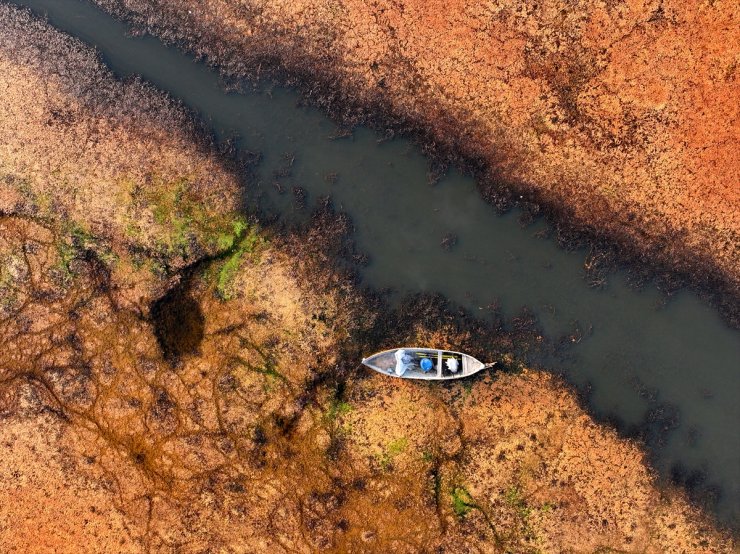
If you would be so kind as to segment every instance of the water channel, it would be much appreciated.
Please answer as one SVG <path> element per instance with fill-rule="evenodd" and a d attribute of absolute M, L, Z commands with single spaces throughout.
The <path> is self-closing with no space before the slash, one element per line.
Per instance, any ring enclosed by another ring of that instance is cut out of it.
<path fill-rule="evenodd" d="M 522 228 L 515 211 L 502 216 L 480 199 L 473 180 L 453 171 L 432 187 L 427 182 L 428 163 L 418 149 L 406 140 L 380 141 L 370 129 L 357 128 L 350 137 L 337 139 L 335 125 L 317 109 L 300 107 L 297 93 L 267 85 L 248 93 L 226 93 L 217 72 L 151 37 L 131 37 L 128 27 L 83 0 L 17 0 L 47 17 L 52 25 L 96 47 L 107 65 L 120 77 L 139 75 L 183 102 L 213 128 L 218 138 L 237 136 L 239 147 L 263 154 L 256 171 L 260 183 L 249 194 L 262 208 L 292 219 L 297 213 L 291 188 L 298 185 L 307 192 L 309 206 L 318 196 L 330 194 L 336 207 L 349 213 L 355 225 L 358 248 L 369 255 L 370 262 L 362 271 L 363 282 L 374 287 L 390 287 L 399 293 L 434 290 L 485 318 L 489 304 L 497 301 L 505 315 L 513 315 L 527 305 L 537 316 L 546 334 L 552 338 L 571 333 L 575 327 L 590 331 L 568 349 L 567 354 L 546 362 L 576 385 L 590 384 L 590 408 L 599 417 L 616 417 L 625 427 L 642 425 L 659 413 L 670 414 L 671 432 L 650 446 L 659 473 L 720 491 L 714 510 L 721 520 L 738 529 L 740 511 L 740 333 L 727 327 L 715 311 L 686 290 L 667 301 L 654 287 L 632 290 L 622 273 L 612 274 L 603 290 L 589 287 L 583 276 L 584 251 L 566 252 L 547 236 L 544 221 Z M 449 250 L 441 247 L 444 236 L 455 236 L 458 242 Z"/>

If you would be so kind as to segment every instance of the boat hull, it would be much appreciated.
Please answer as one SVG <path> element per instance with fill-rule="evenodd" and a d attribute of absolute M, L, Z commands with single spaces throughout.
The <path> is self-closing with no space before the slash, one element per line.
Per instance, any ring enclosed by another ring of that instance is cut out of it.
<path fill-rule="evenodd" d="M 454 351 L 417 347 L 404 347 L 379 352 L 362 360 L 363 365 L 385 375 L 408 379 L 431 380 L 447 380 L 465 378 L 495 364 L 485 364 L 470 355 Z"/>

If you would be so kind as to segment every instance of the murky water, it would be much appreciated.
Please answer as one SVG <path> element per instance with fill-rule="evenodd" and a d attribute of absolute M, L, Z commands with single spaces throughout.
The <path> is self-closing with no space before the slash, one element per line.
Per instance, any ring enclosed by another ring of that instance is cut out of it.
<path fill-rule="evenodd" d="M 216 72 L 150 37 L 130 38 L 127 28 L 88 3 L 77 0 L 22 0 L 15 2 L 47 14 L 51 24 L 94 45 L 118 76 L 137 74 L 186 103 L 212 125 L 220 137 L 236 135 L 240 147 L 264 154 L 258 172 L 262 184 L 249 194 L 263 208 L 290 217 L 297 215 L 292 188 L 301 186 L 308 194 L 308 206 L 320 195 L 331 194 L 337 207 L 348 212 L 355 223 L 357 244 L 372 260 L 362 273 L 366 283 L 399 291 L 438 291 L 485 317 L 490 304 L 497 300 L 505 314 L 514 314 L 526 305 L 535 312 L 549 336 L 558 337 L 579 328 L 588 332 L 568 349 L 567 357 L 547 360 L 552 369 L 564 372 L 573 383 L 592 385 L 591 408 L 601 416 L 614 415 L 626 425 L 673 426 L 666 438 L 651 445 L 659 469 L 664 476 L 681 475 L 691 483 L 715 485 L 721 494 L 716 510 L 721 519 L 738 528 L 740 513 L 740 333 L 727 328 L 716 313 L 687 291 L 666 302 L 654 288 L 636 292 L 627 286 L 623 274 L 612 275 L 605 290 L 590 289 L 583 277 L 584 252 L 565 252 L 539 232 L 547 228 L 541 222 L 522 230 L 514 213 L 501 217 L 478 197 L 473 180 L 453 172 L 435 186 L 427 185 L 427 162 L 417 149 L 404 139 L 381 143 L 368 129 L 357 129 L 351 137 L 336 139 L 337 128 L 317 110 L 297 107 L 298 96 L 282 88 L 244 94 L 224 93 Z M 456 237 L 457 243 L 448 251 L 440 246 L 444 236 Z"/>

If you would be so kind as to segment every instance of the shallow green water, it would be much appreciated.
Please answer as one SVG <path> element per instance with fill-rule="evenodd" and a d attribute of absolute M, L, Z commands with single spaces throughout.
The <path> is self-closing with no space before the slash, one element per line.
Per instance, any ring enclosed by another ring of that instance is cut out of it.
<path fill-rule="evenodd" d="M 584 252 L 564 252 L 553 241 L 536 235 L 547 227 L 541 222 L 522 230 L 515 212 L 501 217 L 479 198 L 472 179 L 452 173 L 435 186 L 427 185 L 427 162 L 415 147 L 403 139 L 379 144 L 377 136 L 367 129 L 357 129 L 350 138 L 332 139 L 336 127 L 317 110 L 297 107 L 297 94 L 281 89 L 243 94 L 224 94 L 216 73 L 151 37 L 130 38 L 127 27 L 81 0 L 24 0 L 16 2 L 47 14 L 51 24 L 96 46 L 107 64 L 121 77 L 136 73 L 199 112 L 221 138 L 237 134 L 240 147 L 264 154 L 258 172 L 261 182 L 248 196 L 263 208 L 289 218 L 301 215 L 293 203 L 292 187 L 299 186 L 307 191 L 309 208 L 319 195 L 331 194 L 337 208 L 347 211 L 355 222 L 357 244 L 372 260 L 362 273 L 365 283 L 402 292 L 437 291 L 485 317 L 488 305 L 497 300 L 505 314 L 513 315 L 526 305 L 536 313 L 550 338 L 571 333 L 576 326 L 593 331 L 569 347 L 566 355 L 546 360 L 550 367 L 578 385 L 591 384 L 590 408 L 599 416 L 615 416 L 626 426 L 644 424 L 660 410 L 678 410 L 678 422 L 664 440 L 650 444 L 661 474 L 668 476 L 682 466 L 684 473 L 706 472 L 707 483 L 722 491 L 716 510 L 721 518 L 737 528 L 740 507 L 740 334 L 726 327 L 716 313 L 689 292 L 682 292 L 668 302 L 652 287 L 639 293 L 627 287 L 623 274 L 612 275 L 605 290 L 590 289 L 583 278 Z M 439 243 L 450 232 L 459 242 L 448 252 Z"/>

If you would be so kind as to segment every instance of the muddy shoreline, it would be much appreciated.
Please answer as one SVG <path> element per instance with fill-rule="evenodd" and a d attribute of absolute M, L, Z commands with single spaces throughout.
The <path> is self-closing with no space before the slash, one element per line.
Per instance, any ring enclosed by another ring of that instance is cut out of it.
<path fill-rule="evenodd" d="M 441 115 L 436 121 L 424 121 L 410 113 L 395 112 L 384 99 L 382 86 L 375 91 L 348 92 L 338 61 L 327 56 L 313 57 L 302 50 L 299 38 L 290 38 L 280 35 L 271 41 L 259 36 L 250 44 L 252 51 L 231 47 L 225 38 L 210 36 L 208 28 L 199 27 L 196 15 L 188 18 L 175 8 L 158 9 L 135 3 L 130 10 L 122 0 L 95 0 L 98 4 L 132 25 L 136 33 L 149 33 L 202 59 L 223 74 L 225 87 L 237 90 L 252 83 L 268 81 L 298 90 L 305 103 L 320 108 L 349 134 L 355 126 L 367 126 L 387 138 L 402 136 L 412 139 L 430 160 L 429 179 L 432 185 L 451 165 L 476 178 L 482 198 L 502 212 L 516 206 L 524 210 L 522 223 L 526 224 L 539 217 L 547 218 L 560 245 L 566 249 L 584 248 L 590 253 L 586 279 L 598 286 L 614 269 L 628 270 L 631 283 L 638 288 L 651 283 L 668 296 L 687 286 L 717 309 L 731 327 L 740 329 L 740 283 L 737 275 L 726 274 L 713 259 L 687 247 L 679 236 L 664 236 L 663 240 L 638 243 L 635 236 L 610 227 L 608 220 L 588 224 L 576 221 L 572 208 L 554 200 L 531 184 L 506 177 L 515 166 L 518 153 L 503 149 L 497 153 L 499 163 L 494 163 L 469 139 L 477 134 L 476 129 L 465 127 L 461 133 L 459 121 L 467 118 L 449 114 L 441 105 L 429 111 Z"/>

